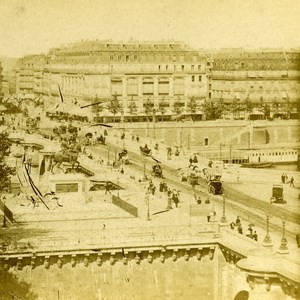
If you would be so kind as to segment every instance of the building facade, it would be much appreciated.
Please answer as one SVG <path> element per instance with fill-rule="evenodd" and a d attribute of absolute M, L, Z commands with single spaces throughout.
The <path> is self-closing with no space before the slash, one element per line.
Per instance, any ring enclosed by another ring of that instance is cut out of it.
<path fill-rule="evenodd" d="M 247 113 L 251 116 L 268 114 L 271 117 L 278 117 L 287 118 L 296 116 L 299 108 L 300 96 L 300 52 L 294 51 L 257 51 L 234 50 L 230 51 L 225 51 L 213 54 L 213 66 L 209 80 L 209 99 L 223 107 L 225 111 L 230 112 L 238 118 L 243 117 L 240 112 Z"/>
<path fill-rule="evenodd" d="M 150 102 L 157 114 L 172 114 L 173 105 L 180 107 L 181 112 L 189 113 L 189 101 L 194 101 L 197 107 L 206 99 L 207 88 L 206 73 L 206 58 L 199 51 L 193 50 L 185 44 L 178 42 L 150 42 L 138 43 L 134 42 L 122 43 L 116 43 L 109 41 L 85 41 L 49 50 L 48 56 L 36 56 L 24 57 L 19 63 L 17 91 L 22 94 L 31 92 L 37 95 L 45 97 L 48 109 L 54 106 L 58 96 L 60 88 L 66 103 L 78 102 L 88 104 L 96 100 L 109 101 L 112 97 L 116 97 L 125 115 L 129 113 L 132 102 L 136 106 L 138 114 L 143 114 L 146 101 Z M 193 112 L 202 115 L 199 109 Z M 163 113 L 159 108 L 163 106 Z"/>
<path fill-rule="evenodd" d="M 16 93 L 21 96 L 28 95 L 37 95 L 43 93 L 42 87 L 43 75 L 42 77 L 43 72 L 42 71 L 47 62 L 46 55 L 28 55 L 18 60 L 15 70 L 16 84 Z"/>

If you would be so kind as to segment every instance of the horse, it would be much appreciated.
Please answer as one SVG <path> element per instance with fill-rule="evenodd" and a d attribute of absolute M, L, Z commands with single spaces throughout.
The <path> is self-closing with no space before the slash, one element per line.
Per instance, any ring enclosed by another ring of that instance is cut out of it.
<path fill-rule="evenodd" d="M 140 150 L 142 155 L 147 156 L 151 156 L 151 151 L 152 153 L 151 149 L 148 148 L 146 144 L 145 147 L 140 146 Z"/>
<path fill-rule="evenodd" d="M 73 147 L 73 148 L 67 150 L 63 150 L 55 153 L 52 160 L 51 171 L 53 174 L 53 170 L 54 166 L 58 166 L 56 167 L 62 169 L 60 166 L 63 162 L 67 162 L 71 164 L 72 164 L 72 169 L 76 163 L 77 164 L 76 168 L 78 168 L 79 164 L 78 160 L 78 155 L 81 151 L 81 145 L 79 144 L 75 144 Z"/>
<path fill-rule="evenodd" d="M 118 160 L 127 165 L 131 162 L 129 162 L 128 151 L 125 149 L 122 150 L 122 151 L 118 153 Z"/>

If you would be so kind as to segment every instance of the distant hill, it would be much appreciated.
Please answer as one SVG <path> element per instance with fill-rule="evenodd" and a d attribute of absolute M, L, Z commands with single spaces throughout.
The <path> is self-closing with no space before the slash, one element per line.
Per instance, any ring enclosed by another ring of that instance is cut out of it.
<path fill-rule="evenodd" d="M 11 71 L 15 66 L 17 62 L 18 58 L 13 58 L 4 56 L 0 56 L 0 61 L 3 68 L 3 72 L 5 72 L 3 73 Z"/>

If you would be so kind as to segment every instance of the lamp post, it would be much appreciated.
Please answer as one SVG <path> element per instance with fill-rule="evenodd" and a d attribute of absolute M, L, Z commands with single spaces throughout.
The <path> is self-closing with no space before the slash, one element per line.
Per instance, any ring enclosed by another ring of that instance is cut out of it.
<path fill-rule="evenodd" d="M 269 233 L 269 218 L 270 218 L 269 214 L 267 214 L 266 219 L 266 235 L 263 241 L 263 246 L 266 247 L 271 247 L 273 246 Z"/>
<path fill-rule="evenodd" d="M 287 240 L 285 236 L 285 224 L 286 222 L 283 218 L 282 220 L 282 234 L 281 243 L 279 249 L 279 253 L 285 254 L 289 253 L 287 244 L 288 244 Z"/>
<path fill-rule="evenodd" d="M 149 193 L 150 192 L 146 191 L 146 195 L 147 209 L 147 221 L 150 221 L 151 220 L 150 215 L 150 200 Z"/>
<path fill-rule="evenodd" d="M 156 137 L 156 123 L 155 125 L 156 121 L 156 109 L 153 109 L 153 137 L 155 141 Z"/>
<path fill-rule="evenodd" d="M 111 164 L 110 163 L 109 159 L 110 161 L 110 149 L 108 146 L 108 149 L 107 156 L 108 154 L 107 159 L 107 165 Z"/>
<path fill-rule="evenodd" d="M 226 205 L 225 201 L 225 197 L 223 194 L 223 207 L 222 216 L 220 221 L 221 225 L 227 225 L 227 221 L 225 213 L 225 203 Z"/>
<path fill-rule="evenodd" d="M 143 178 L 145 182 L 146 179 L 146 161 L 144 158 L 143 165 L 143 175 L 144 177 Z"/>

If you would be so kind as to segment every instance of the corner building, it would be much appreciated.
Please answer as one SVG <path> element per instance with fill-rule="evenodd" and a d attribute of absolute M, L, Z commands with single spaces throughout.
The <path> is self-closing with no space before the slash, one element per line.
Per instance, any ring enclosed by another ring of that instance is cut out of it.
<path fill-rule="evenodd" d="M 118 43 L 98 41 L 84 41 L 59 48 L 51 49 L 47 57 L 47 62 L 43 69 L 43 94 L 49 96 L 49 102 L 54 101 L 53 96 L 58 96 L 58 83 L 60 86 L 64 97 L 72 103 L 75 98 L 88 104 L 96 99 L 101 101 L 116 96 L 124 110 L 124 114 L 128 113 L 128 108 L 131 102 L 135 102 L 139 115 L 143 114 L 145 101 L 151 101 L 156 109 L 163 100 L 167 113 L 171 114 L 171 109 L 175 102 L 187 112 L 187 103 L 192 97 L 199 106 L 205 100 L 207 91 L 206 68 L 206 58 L 199 51 L 193 50 L 185 44 L 178 42 L 151 42 L 137 43 L 133 42 L 123 43 Z"/>

